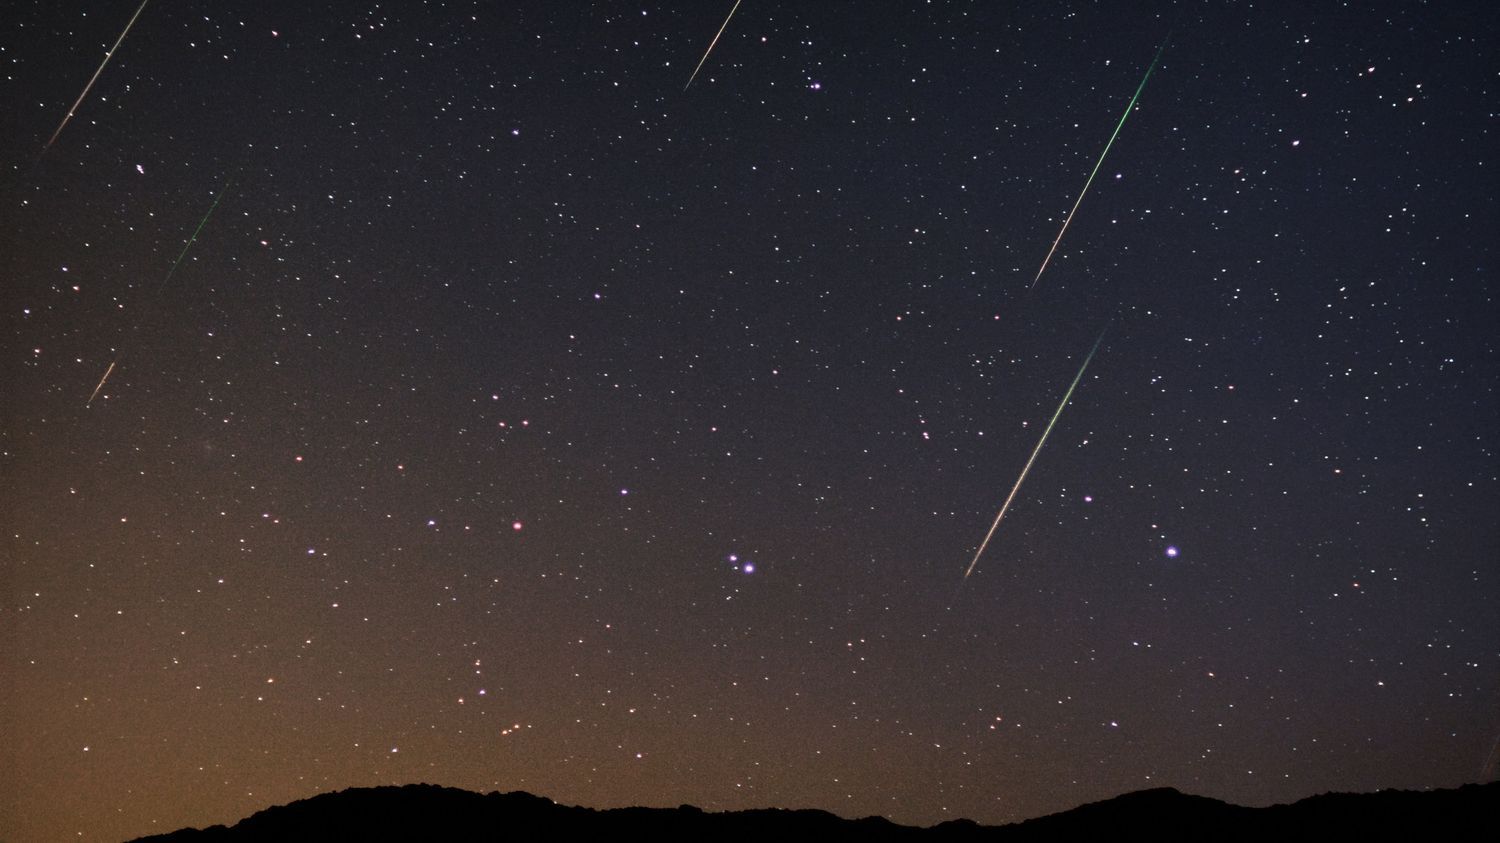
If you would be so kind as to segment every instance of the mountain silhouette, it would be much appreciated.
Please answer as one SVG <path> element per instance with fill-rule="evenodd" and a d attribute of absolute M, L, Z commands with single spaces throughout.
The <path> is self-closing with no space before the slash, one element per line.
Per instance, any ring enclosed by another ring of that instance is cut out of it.
<path fill-rule="evenodd" d="M 348 789 L 262 810 L 230 827 L 219 825 L 140 838 L 137 843 L 242 843 L 246 841 L 481 841 L 573 838 L 664 840 L 767 841 L 780 837 L 882 841 L 944 841 L 1161 840 L 1380 840 L 1451 839 L 1496 827 L 1500 814 L 1500 782 L 1448 790 L 1379 792 L 1371 794 L 1323 794 L 1285 805 L 1251 809 L 1166 788 L 1135 792 L 1052 815 L 1004 826 L 983 826 L 968 820 L 949 821 L 929 828 L 902 826 L 881 818 L 845 819 L 824 811 L 767 809 L 711 813 L 686 805 L 675 809 L 631 808 L 600 810 L 566 806 L 523 792 L 484 794 L 427 784 Z"/>

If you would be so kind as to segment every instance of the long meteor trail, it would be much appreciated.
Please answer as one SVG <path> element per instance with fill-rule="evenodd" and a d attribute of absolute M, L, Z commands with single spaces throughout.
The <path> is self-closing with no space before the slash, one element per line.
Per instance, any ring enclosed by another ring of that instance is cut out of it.
<path fill-rule="evenodd" d="M 143 0 L 113 46 L 107 51 L 103 60 L 89 81 L 76 101 L 72 105 L 51 137 L 43 147 L 44 152 L 52 145 L 70 120 L 101 74 L 149 1 Z"/>
<path fill-rule="evenodd" d="M 728 23 L 737 10 L 742 0 L 737 0 L 734 4 L 726 18 L 697 65 L 684 88 L 685 92 L 690 87 L 699 71 L 703 65 L 727 27 Z"/>
<path fill-rule="evenodd" d="M 1160 46 L 1109 140 L 1102 152 L 1070 211 L 1067 215 L 1059 232 L 1042 263 L 1029 289 L 1034 289 L 1051 260 L 1072 219 L 1103 163 L 1124 124 L 1132 112 L 1150 76 L 1154 70 L 1170 38 L 1170 33 Z"/>
<path fill-rule="evenodd" d="M 965 580 L 971 575 L 976 565 L 1022 485 L 1053 428 L 1070 400 L 1086 369 L 1097 351 L 1105 333 L 1102 330 L 1066 392 L 1025 465 L 1017 481 L 1004 502 L 966 571 L 964 576 Z"/>
<path fill-rule="evenodd" d="M 168 272 L 157 286 L 156 291 L 158 295 L 173 275 L 181 263 L 214 212 L 233 182 L 227 181 L 177 257 Z M 90 407 L 108 379 L 120 362 L 123 356 L 123 351 L 117 353 L 91 394 L 85 406 Z"/>

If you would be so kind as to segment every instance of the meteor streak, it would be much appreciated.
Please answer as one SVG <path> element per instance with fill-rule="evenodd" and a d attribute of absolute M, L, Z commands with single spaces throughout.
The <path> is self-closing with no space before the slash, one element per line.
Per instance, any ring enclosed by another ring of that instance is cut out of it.
<path fill-rule="evenodd" d="M 158 287 L 158 292 L 167 283 L 183 260 L 189 250 L 220 203 L 223 197 L 233 182 L 227 180 L 224 186 L 216 197 L 213 203 L 192 234 L 189 239 Z"/>
<path fill-rule="evenodd" d="M 1065 219 L 1062 226 L 1029 289 L 1034 289 L 1048 265 L 1090 186 L 1122 128 L 1132 111 L 1139 97 L 1156 66 L 1170 38 L 1170 33 L 1167 39 L 1163 41 L 1104 149 L 1097 161 L 1077 199 Z"/>
<path fill-rule="evenodd" d="M 1069 387 L 1025 465 L 1018 479 L 1003 504 L 966 571 L 964 576 L 965 580 L 970 576 L 1008 509 L 1014 499 L 1053 428 L 1064 410 L 1104 337 L 1104 331 L 1101 332 Z"/>
<path fill-rule="evenodd" d="M 147 4 L 150 0 L 143 0 L 113 46 L 107 51 L 103 60 L 96 71 L 87 84 L 78 98 L 70 108 L 53 134 L 43 148 L 44 153 L 53 144 L 63 129 L 72 118 L 76 110 L 87 95 Z"/>
<path fill-rule="evenodd" d="M 734 4 L 726 18 L 697 65 L 684 88 L 685 91 L 689 88 L 709 55 L 727 27 L 729 21 L 733 16 L 737 10 L 742 0 L 737 0 Z"/>
<path fill-rule="evenodd" d="M 97 396 L 99 392 L 118 363 L 118 358 L 111 363 L 91 394 L 86 404 L 86 408 L 90 406 L 92 402 Z"/>
<path fill-rule="evenodd" d="M 189 250 L 220 203 L 223 197 L 233 182 L 227 181 L 179 254 L 168 272 L 157 286 L 156 293 L 160 293 L 182 262 Z M 123 357 L 123 352 L 119 352 L 111 363 L 91 394 L 85 406 L 89 407 Z"/>

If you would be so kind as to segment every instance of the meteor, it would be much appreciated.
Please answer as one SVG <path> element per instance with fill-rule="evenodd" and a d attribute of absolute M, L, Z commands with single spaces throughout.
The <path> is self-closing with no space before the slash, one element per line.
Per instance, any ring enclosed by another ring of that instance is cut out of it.
<path fill-rule="evenodd" d="M 226 182 L 209 209 L 196 228 L 164 278 L 158 286 L 158 292 L 170 279 L 181 263 L 189 250 L 220 203 L 223 197 L 232 184 L 232 180 Z"/>
<path fill-rule="evenodd" d="M 44 146 L 43 153 L 53 144 L 63 129 L 72 118 L 76 110 L 85 98 L 124 39 L 149 1 L 143 0 L 113 46 L 107 51 L 103 60 L 87 84 L 78 98 L 70 108 L 61 122 L 51 137 Z"/>
<path fill-rule="evenodd" d="M 96 397 L 115 368 L 118 362 L 118 358 L 111 363 L 91 394 L 86 404 L 86 408 L 90 406 L 92 402 Z"/>
<path fill-rule="evenodd" d="M 726 18 L 697 65 L 684 88 L 685 92 L 690 87 L 707 58 L 727 27 L 729 21 L 733 16 L 737 10 L 742 0 L 737 0 L 734 4 Z"/>
<path fill-rule="evenodd" d="M 1098 348 L 1109 326 L 1101 332 L 1069 387 L 1025 465 L 1018 479 L 1006 499 L 979 547 L 963 577 L 967 579 L 971 574 L 1032 467 L 1035 460 L 1045 444 L 1046 440 L 1066 406 Z"/>
<path fill-rule="evenodd" d="M 189 250 L 220 203 L 223 197 L 233 182 L 227 181 L 192 234 L 183 249 L 179 254 L 168 272 L 157 286 L 156 293 L 160 293 L 182 262 Z M 85 406 L 89 407 L 123 357 L 123 352 L 119 352 L 110 364 L 91 394 Z"/>
<path fill-rule="evenodd" d="M 1029 289 L 1034 289 L 1048 265 L 1090 186 L 1122 128 L 1134 108 L 1139 97 L 1170 39 L 1170 33 L 1167 39 L 1163 41 L 1103 151 L 1097 161 L 1077 199 L 1065 219 L 1062 226 Z"/>

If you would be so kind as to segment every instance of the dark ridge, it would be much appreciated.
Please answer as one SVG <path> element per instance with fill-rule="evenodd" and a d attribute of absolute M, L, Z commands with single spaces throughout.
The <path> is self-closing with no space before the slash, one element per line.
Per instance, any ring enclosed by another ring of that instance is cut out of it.
<path fill-rule="evenodd" d="M 876 817 L 848 821 L 825 811 L 772 809 L 709 813 L 688 804 L 675 809 L 629 808 L 602 810 L 565 806 L 525 792 L 483 794 L 426 784 L 353 789 L 321 795 L 261 811 L 231 827 L 220 825 L 140 838 L 138 843 L 242 843 L 246 841 L 399 840 L 467 841 L 558 838 L 675 840 L 766 841 L 777 837 L 882 841 L 1049 841 L 1062 839 L 1197 840 L 1227 841 L 1285 839 L 1355 840 L 1448 839 L 1495 827 L 1500 815 L 1500 782 L 1448 790 L 1379 792 L 1371 794 L 1326 794 L 1268 808 L 1247 808 L 1166 788 L 1136 792 L 1008 826 L 983 826 L 968 820 L 953 820 L 927 829 L 898 825 Z"/>

